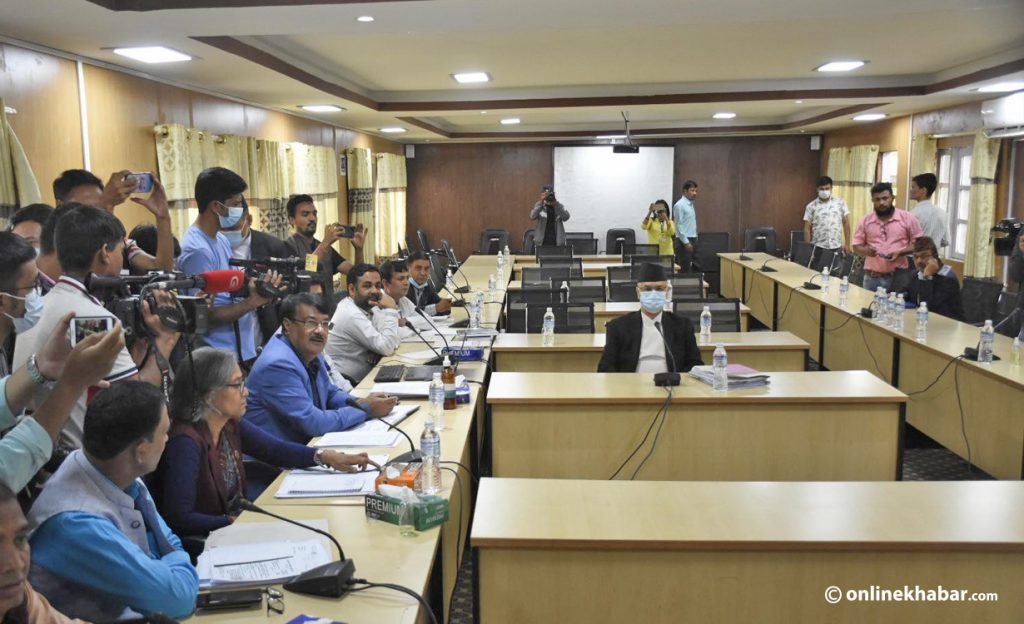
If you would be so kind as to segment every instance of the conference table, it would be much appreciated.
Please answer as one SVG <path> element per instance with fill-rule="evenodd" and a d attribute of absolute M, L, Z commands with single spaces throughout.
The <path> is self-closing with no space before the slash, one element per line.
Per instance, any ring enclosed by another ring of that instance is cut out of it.
<path fill-rule="evenodd" d="M 901 466 L 902 407 L 908 397 L 864 370 L 835 372 L 771 372 L 769 386 L 715 392 L 710 386 L 684 374 L 680 386 L 670 389 L 655 386 L 651 373 L 535 372 L 494 372 L 486 389 L 491 421 L 486 432 L 493 477 L 608 479 L 619 469 L 618 478 L 638 478 L 646 480 L 892 480 L 899 477 Z M 669 407 L 652 440 L 645 439 L 665 404 Z M 633 448 L 657 446 L 645 461 L 646 450 L 630 456 Z"/>
<path fill-rule="evenodd" d="M 999 479 L 1024 479 L 1024 367 L 1013 365 L 1010 359 L 1012 339 L 996 334 L 993 352 L 1002 359 L 991 364 L 981 364 L 961 358 L 964 348 L 977 346 L 980 328 L 933 313 L 929 315 L 927 337 L 921 341 L 916 340 L 915 310 L 905 310 L 902 332 L 858 315 L 861 309 L 870 305 L 874 294 L 851 284 L 847 306 L 839 306 L 838 280 L 833 278 L 829 292 L 805 289 L 802 285 L 817 273 L 799 265 L 761 253 L 749 253 L 750 260 L 739 260 L 739 254 L 721 254 L 721 289 L 724 296 L 741 298 L 750 308 L 752 316 L 769 328 L 793 333 L 811 344 L 811 356 L 830 370 L 868 370 L 911 396 L 906 408 L 906 421 L 955 453 Z M 759 269 L 767 263 L 778 271 L 766 273 Z"/>
<path fill-rule="evenodd" d="M 605 333 L 607 323 L 626 314 L 640 310 L 640 303 L 635 302 L 594 302 L 594 329 L 596 333 Z M 751 309 L 740 302 L 740 329 L 744 332 L 748 331 Z M 518 280 L 509 284 L 508 292 L 519 290 Z"/>
<path fill-rule="evenodd" d="M 940 622 L 1024 622 L 1024 484 L 1017 482 L 634 482 L 574 480 L 482 479 L 471 540 L 476 556 L 476 599 L 482 623 L 525 622 L 536 624 L 571 622 L 757 622 L 763 624 L 897 622 L 917 624 Z M 914 599 L 916 595 L 941 597 L 940 588 L 966 592 L 959 601 Z M 910 598 L 893 599 L 891 591 L 908 588 Z"/>
<path fill-rule="evenodd" d="M 520 334 L 504 333 L 496 337 L 492 345 L 494 370 L 502 372 L 596 372 L 605 344 L 606 334 L 555 334 L 553 346 L 543 347 L 543 336 L 539 334 Z M 809 347 L 805 341 L 788 332 L 714 332 L 706 343 L 697 338 L 703 362 L 710 364 L 715 346 L 720 343 L 726 348 L 730 363 L 740 364 L 762 371 L 805 371 Z"/>

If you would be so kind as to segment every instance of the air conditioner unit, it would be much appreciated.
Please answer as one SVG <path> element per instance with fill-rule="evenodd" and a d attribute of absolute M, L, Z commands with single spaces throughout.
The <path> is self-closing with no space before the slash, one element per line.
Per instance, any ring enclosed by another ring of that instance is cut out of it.
<path fill-rule="evenodd" d="M 1024 91 L 998 99 L 982 102 L 981 113 L 985 135 L 990 139 L 1007 138 L 1024 136 Z"/>

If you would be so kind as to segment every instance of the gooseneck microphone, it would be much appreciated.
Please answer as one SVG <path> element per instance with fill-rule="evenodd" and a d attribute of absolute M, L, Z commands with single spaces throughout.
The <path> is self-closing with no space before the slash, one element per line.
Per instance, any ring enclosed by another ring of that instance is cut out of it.
<path fill-rule="evenodd" d="M 423 452 L 417 449 L 411 437 L 403 430 L 384 419 L 378 419 L 382 422 L 391 430 L 397 431 L 406 439 L 410 447 L 410 451 L 397 456 L 387 463 L 410 463 L 421 462 L 423 459 Z M 370 413 L 367 407 L 359 404 L 354 398 L 350 397 L 345 399 L 346 405 Z"/>
<path fill-rule="evenodd" d="M 421 309 L 417 308 L 416 312 L 436 331 L 443 341 L 445 345 L 445 349 L 449 352 L 451 351 L 450 345 L 443 333 L 441 333 L 439 329 Z M 439 353 L 438 357 L 425 363 L 428 365 L 439 365 L 443 364 L 443 357 Z M 458 358 L 453 355 L 449 354 L 449 359 L 454 366 L 458 363 Z"/>
<path fill-rule="evenodd" d="M 768 266 L 769 263 L 779 259 L 774 257 L 766 260 L 765 261 L 760 268 L 757 269 L 758 271 L 766 273 L 771 272 L 777 272 L 777 269 Z"/>
<path fill-rule="evenodd" d="M 412 323 L 407 319 L 406 327 L 410 329 L 436 356 L 436 358 L 428 361 L 425 365 L 439 365 L 443 363 L 443 356 L 433 345 L 430 341 L 426 339 Z"/>
<path fill-rule="evenodd" d="M 655 322 L 654 325 L 659 334 L 671 362 L 671 371 L 664 373 L 656 373 L 654 377 L 654 382 L 656 386 L 664 387 L 680 385 L 681 378 L 669 344 L 668 343 L 663 332 L 660 322 Z"/>
<path fill-rule="evenodd" d="M 298 593 L 316 596 L 338 598 L 345 594 L 350 585 L 355 572 L 354 561 L 346 558 L 341 543 L 329 533 L 316 528 L 263 509 L 250 501 L 243 498 L 240 502 L 240 507 L 244 510 L 269 516 L 282 521 L 308 530 L 327 537 L 338 549 L 340 559 L 336 561 L 314 568 L 303 573 L 283 584 L 284 589 Z"/>

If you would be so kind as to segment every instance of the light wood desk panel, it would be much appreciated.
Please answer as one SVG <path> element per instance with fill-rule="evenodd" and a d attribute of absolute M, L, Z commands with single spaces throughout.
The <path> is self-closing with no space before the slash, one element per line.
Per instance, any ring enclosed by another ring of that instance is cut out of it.
<path fill-rule="evenodd" d="M 596 370 L 605 345 L 606 334 L 556 334 L 554 347 L 543 347 L 543 336 L 536 334 L 514 334 L 504 333 L 496 338 L 492 347 L 495 361 L 495 370 L 502 372 L 592 372 Z M 731 362 L 766 371 L 805 371 L 808 344 L 788 332 L 715 332 L 707 344 L 698 344 L 703 360 L 709 364 L 717 342 L 725 345 Z"/>
<path fill-rule="evenodd" d="M 479 604 L 482 622 L 749 622 L 788 624 L 795 622 L 861 623 L 866 622 L 1018 622 L 1024 619 L 1024 595 L 1018 590 L 1024 569 L 1024 487 L 1020 482 L 795 483 L 682 483 L 483 479 L 471 542 L 478 552 Z M 995 602 L 849 602 L 847 590 L 934 588 L 940 587 L 999 593 Z M 828 604 L 824 593 L 832 585 L 844 593 L 839 604 Z"/>
<path fill-rule="evenodd" d="M 773 373 L 770 387 L 716 393 L 708 386 L 684 374 L 681 385 L 673 390 L 673 400 L 653 454 L 637 477 L 644 479 L 697 480 L 892 480 L 899 469 L 900 407 L 907 397 L 863 370 L 837 373 Z M 608 479 L 641 441 L 667 396 L 665 389 L 654 386 L 650 373 L 503 373 L 492 374 L 487 400 L 491 410 L 490 434 L 493 476 L 509 477 Z M 640 466 L 648 446 L 630 460 L 618 478 L 627 478 Z"/>

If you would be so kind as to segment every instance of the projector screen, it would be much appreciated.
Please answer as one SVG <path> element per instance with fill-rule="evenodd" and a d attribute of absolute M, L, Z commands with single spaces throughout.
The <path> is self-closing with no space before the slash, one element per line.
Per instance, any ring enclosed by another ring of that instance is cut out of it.
<path fill-rule="evenodd" d="M 554 147 L 554 181 L 556 196 L 570 213 L 570 220 L 564 224 L 567 232 L 592 232 L 599 241 L 599 251 L 604 252 L 606 233 L 610 228 L 633 228 L 637 233 L 637 243 L 647 243 L 646 233 L 639 228 L 649 204 L 662 198 L 672 205 L 674 146 L 643 146 L 637 154 L 614 154 L 610 145 L 598 146 Z"/>

